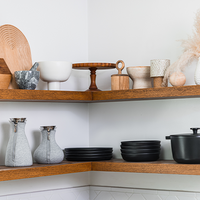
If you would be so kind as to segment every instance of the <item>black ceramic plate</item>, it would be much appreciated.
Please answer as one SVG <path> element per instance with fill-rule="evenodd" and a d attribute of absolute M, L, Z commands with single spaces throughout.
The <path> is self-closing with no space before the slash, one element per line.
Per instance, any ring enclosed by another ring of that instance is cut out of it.
<path fill-rule="evenodd" d="M 87 153 L 83 154 L 69 153 L 65 153 L 66 157 L 68 156 L 79 157 L 91 157 L 106 156 L 112 156 L 112 153 L 101 153 L 93 154 Z"/>
<path fill-rule="evenodd" d="M 153 149 L 121 149 L 121 152 L 124 153 L 130 153 L 134 154 L 139 153 L 159 153 L 160 152 L 160 148 L 157 148 Z"/>
<path fill-rule="evenodd" d="M 96 147 L 98 148 L 94 147 L 82 147 L 80 148 L 66 148 L 63 150 L 68 151 L 112 151 L 113 149 L 112 148 L 104 147 Z"/>
<path fill-rule="evenodd" d="M 147 145 L 160 145 L 160 141 L 158 140 L 145 140 L 147 141 L 144 140 L 142 141 L 122 141 L 121 144 L 125 146 L 125 145 L 128 146 L 126 145 L 130 146 L 134 146 Z"/>
<path fill-rule="evenodd" d="M 149 154 L 151 153 L 131 154 L 126 154 L 122 153 L 122 155 L 121 153 L 122 157 L 125 161 L 134 162 L 142 162 L 151 161 L 155 161 L 159 159 L 159 153 Z"/>
<path fill-rule="evenodd" d="M 131 146 L 127 145 L 120 145 L 121 149 L 155 149 L 160 148 L 161 145 L 159 144 L 155 144 L 157 145 L 129 145 Z"/>
<path fill-rule="evenodd" d="M 95 161 L 108 160 L 112 159 L 112 156 L 100 156 L 86 157 L 80 157 L 66 156 L 66 160 L 71 161 Z"/>
<path fill-rule="evenodd" d="M 88 153 L 91 154 L 98 153 L 96 154 L 103 153 L 112 153 L 113 150 L 112 149 L 110 150 L 82 150 L 84 151 L 78 150 L 73 151 L 75 150 L 63 150 L 67 153 L 82 154 Z"/>

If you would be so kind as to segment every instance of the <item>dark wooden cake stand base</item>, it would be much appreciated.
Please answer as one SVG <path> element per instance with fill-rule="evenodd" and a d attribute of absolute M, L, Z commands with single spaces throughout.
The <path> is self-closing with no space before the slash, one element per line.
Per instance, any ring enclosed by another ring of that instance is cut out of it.
<path fill-rule="evenodd" d="M 116 64 L 114 63 L 75 63 L 77 64 L 73 64 L 73 69 L 77 69 L 81 70 L 85 69 L 90 70 L 90 75 L 91 83 L 89 89 L 86 91 L 101 91 L 97 88 L 96 81 L 96 70 L 99 69 L 105 70 L 106 69 L 111 69 L 116 68 Z"/>

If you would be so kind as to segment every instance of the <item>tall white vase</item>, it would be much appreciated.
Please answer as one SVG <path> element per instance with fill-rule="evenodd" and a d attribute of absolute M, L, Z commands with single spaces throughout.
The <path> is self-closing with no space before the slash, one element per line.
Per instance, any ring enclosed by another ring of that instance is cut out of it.
<path fill-rule="evenodd" d="M 194 80 L 196 85 L 200 85 L 200 58 L 198 58 L 198 62 L 196 68 L 194 76 Z"/>
<path fill-rule="evenodd" d="M 12 118 L 10 119 L 11 127 L 11 131 L 9 141 L 7 147 L 5 158 L 5 165 L 7 166 L 14 167 L 27 166 L 31 166 L 33 163 L 31 151 L 28 141 L 26 137 L 25 132 L 26 118 Z"/>

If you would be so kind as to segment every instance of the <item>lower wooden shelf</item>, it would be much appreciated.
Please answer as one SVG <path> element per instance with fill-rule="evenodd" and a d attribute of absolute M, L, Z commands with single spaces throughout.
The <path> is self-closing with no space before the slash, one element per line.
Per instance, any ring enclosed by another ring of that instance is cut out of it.
<path fill-rule="evenodd" d="M 179 164 L 174 161 L 167 161 L 145 162 L 127 162 L 121 159 L 114 159 L 107 161 L 83 162 L 76 162 L 64 161 L 59 164 L 35 164 L 29 167 L 10 167 L 0 166 L 0 181 L 5 181 L 21 179 L 40 177 L 47 176 L 58 175 L 72 173 L 84 172 L 91 171 L 117 172 L 121 172 L 144 173 L 167 174 L 192 175 L 200 175 L 200 164 Z"/>
<path fill-rule="evenodd" d="M 33 166 L 27 167 L 10 167 L 0 166 L 0 181 L 4 181 L 20 179 L 32 178 L 39 177 L 57 175 L 72 173 L 76 173 L 81 172 L 91 171 L 91 162 L 75 162 L 63 161 L 62 163 L 58 164 L 34 164 Z"/>
<path fill-rule="evenodd" d="M 148 173 L 163 174 L 167 174 L 196 175 L 200 175 L 200 164 L 179 164 L 174 161 L 164 161 L 144 162 L 127 162 L 121 159 L 116 159 L 116 160 L 94 162 L 92 162 L 92 167 L 91 171 L 97 171 L 118 172 L 122 172 L 143 173 Z"/>

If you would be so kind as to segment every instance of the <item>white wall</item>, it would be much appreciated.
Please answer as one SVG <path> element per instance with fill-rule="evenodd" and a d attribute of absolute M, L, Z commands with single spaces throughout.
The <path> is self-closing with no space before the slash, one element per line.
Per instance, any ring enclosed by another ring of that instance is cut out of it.
<path fill-rule="evenodd" d="M 199 7 L 199 1 L 179 0 L 174 1 L 146 0 L 96 0 L 98 1 L 88 0 L 89 42 L 88 56 L 90 61 L 115 62 L 120 59 L 124 60 L 126 67 L 133 66 L 141 66 L 150 65 L 150 59 L 170 59 L 172 63 L 178 59 L 182 52 L 181 43 L 177 40 L 185 39 L 192 34 L 193 25 L 196 11 Z M 90 146 L 110 146 L 114 148 L 114 157 L 121 158 L 120 151 L 120 141 L 130 140 L 159 139 L 162 143 L 161 159 L 172 159 L 170 141 L 165 140 L 165 136 L 172 134 L 185 133 L 191 133 L 190 128 L 199 126 L 200 98 L 194 99 L 156 100 L 127 102 L 95 103 L 89 105 L 90 111 Z M 104 185 L 115 186 L 120 179 L 122 187 L 131 187 L 131 181 L 135 178 L 142 183 L 137 186 L 144 189 L 148 182 L 152 189 L 160 186 L 149 183 L 148 175 L 143 174 L 133 175 L 127 180 L 130 184 L 125 184 L 127 176 L 114 174 L 104 175 L 100 172 L 93 175 L 94 185 Z M 111 74 L 117 73 L 117 70 L 105 70 L 97 73 L 97 83 L 100 89 L 105 90 L 110 90 L 111 86 Z M 196 63 L 195 62 L 184 71 L 187 79 L 186 85 L 194 85 L 194 71 Z M 171 189 L 178 190 L 185 190 L 187 186 L 180 187 L 182 180 L 179 176 L 175 176 L 176 181 Z M 168 180 L 169 175 L 162 175 L 162 180 L 170 187 L 172 180 Z M 187 189 L 193 191 L 197 188 L 193 185 Z M 190 183 L 192 177 L 188 176 L 184 178 Z M 102 177 L 101 182 L 97 177 Z"/>
<path fill-rule="evenodd" d="M 0 20 L 0 25 L 9 24 L 14 25 L 23 32 L 30 45 L 33 63 L 37 61 L 48 60 L 59 60 L 75 62 L 85 62 L 88 58 L 88 31 L 87 0 L 37 0 L 33 1 L 19 0 L 7 0 L 9 1 L 0 0 L 1 5 Z M 40 131 L 39 129 L 41 125 L 57 125 L 56 139 L 61 148 L 76 146 L 88 146 L 89 142 L 89 125 L 88 104 L 44 103 L 33 103 L 29 102 L 25 103 L 4 102 L 0 102 L 0 165 L 4 164 L 5 152 L 9 136 L 9 130 L 10 126 L 8 122 L 11 117 L 27 117 L 26 132 L 32 151 L 34 151 L 40 142 Z M 61 176 L 38 179 L 22 180 L 5 182 L 1 182 L 1 187 L 5 189 L 0 191 L 0 195 L 17 193 L 31 191 L 36 191 L 62 187 L 68 187 L 86 185 L 88 184 L 88 174 L 82 176 L 80 174 L 78 179 L 76 175 L 65 175 L 63 179 Z M 70 79 L 66 82 L 61 84 L 62 90 L 86 90 L 89 84 L 87 76 L 87 72 L 83 72 L 73 71 Z M 46 83 L 40 81 L 39 85 L 37 89 L 46 89 Z M 37 182 L 42 182 L 41 187 L 37 187 Z M 46 187 L 48 184 L 44 182 L 51 182 L 51 187 Z M 83 79 L 84 75 L 87 78 Z"/>
<path fill-rule="evenodd" d="M 126 67 L 133 66 L 141 66 L 150 65 L 150 59 L 170 59 L 172 63 L 178 59 L 182 52 L 181 43 L 179 40 L 188 38 L 186 37 L 192 34 L 192 32 L 195 14 L 199 6 L 198 0 L 182 0 L 175 1 L 171 0 L 167 1 L 151 0 L 150 1 L 144 0 L 101 0 L 92 1 L 94 0 L 88 0 L 89 45 L 88 54 L 90 61 L 115 62 L 121 58 L 125 63 Z M 110 74 L 117 74 L 117 70 L 106 70 L 103 72 L 99 72 L 99 76 L 97 76 L 97 82 L 100 89 L 105 90 L 110 89 Z M 186 72 L 187 84 L 194 84 L 192 71 L 194 67 L 190 67 L 190 70 Z M 127 73 L 125 69 L 123 73 Z"/>

